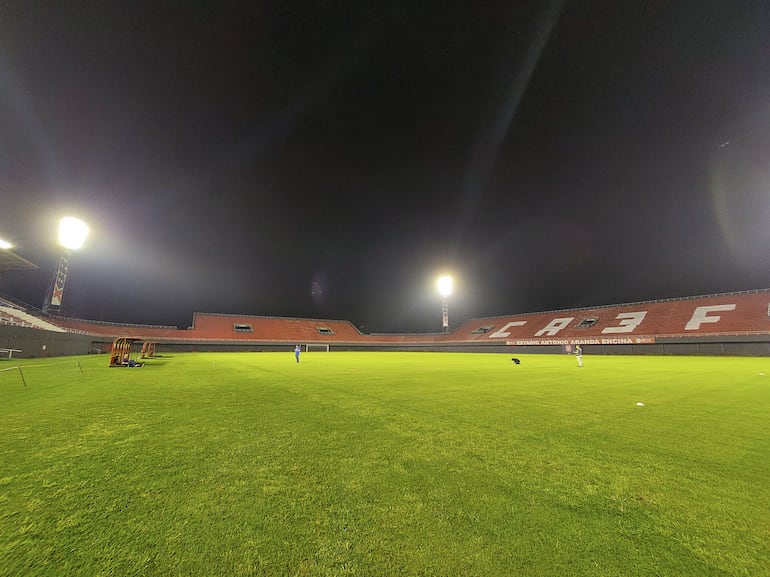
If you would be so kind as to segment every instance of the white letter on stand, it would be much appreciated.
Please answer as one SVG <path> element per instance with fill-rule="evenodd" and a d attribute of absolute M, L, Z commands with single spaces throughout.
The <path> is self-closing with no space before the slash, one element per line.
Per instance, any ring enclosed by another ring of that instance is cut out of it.
<path fill-rule="evenodd" d="M 630 333 L 634 331 L 641 323 L 644 319 L 648 311 L 640 311 L 638 312 L 620 313 L 614 318 L 619 319 L 623 319 L 618 326 L 612 327 L 607 327 L 602 330 L 602 334 Z"/>
<path fill-rule="evenodd" d="M 522 326 L 526 324 L 526 321 L 514 321 L 506 324 L 497 331 L 489 336 L 489 338 L 505 338 L 510 336 L 510 332 L 503 332 L 507 329 L 514 326 Z"/>
<path fill-rule="evenodd" d="M 554 319 L 545 327 L 539 331 L 535 333 L 535 336 L 543 336 L 545 333 L 549 336 L 553 336 L 568 326 L 569 324 L 576 317 L 568 317 L 564 318 L 558 318 Z"/>
<path fill-rule="evenodd" d="M 720 305 L 697 307 L 694 312 L 691 318 L 687 324 L 684 330 L 699 330 L 701 323 L 716 323 L 720 321 L 721 316 L 708 316 L 708 312 L 725 311 L 735 310 L 736 306 L 735 304 L 728 304 L 724 305 Z"/>

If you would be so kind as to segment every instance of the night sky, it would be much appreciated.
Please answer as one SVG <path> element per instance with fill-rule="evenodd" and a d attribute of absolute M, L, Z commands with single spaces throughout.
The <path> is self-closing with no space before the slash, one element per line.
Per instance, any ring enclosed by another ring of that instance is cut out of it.
<path fill-rule="evenodd" d="M 97 320 L 190 326 L 193 311 L 350 320 L 367 332 L 425 332 L 441 330 L 441 308 L 434 281 L 439 272 L 451 272 L 456 280 L 449 311 L 452 326 L 471 318 L 770 287 L 770 3 L 758 0 L 503 2 L 293 2 L 289 0 L 195 3 L 5 1 L 0 4 L 0 237 L 14 242 L 18 254 L 40 265 L 40 271 L 5 273 L 0 290 L 40 307 L 57 261 L 55 222 L 68 213 L 86 220 L 93 231 L 85 248 L 72 256 L 63 313 Z"/>

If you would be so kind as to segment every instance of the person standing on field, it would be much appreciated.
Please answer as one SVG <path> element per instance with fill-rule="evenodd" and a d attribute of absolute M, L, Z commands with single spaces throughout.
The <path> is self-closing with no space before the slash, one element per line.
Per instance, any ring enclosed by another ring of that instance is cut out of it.
<path fill-rule="evenodd" d="M 301 349 L 300 345 L 296 345 L 294 352 L 297 364 L 298 363 L 300 362 L 300 355 Z"/>
<path fill-rule="evenodd" d="M 583 366 L 582 355 L 582 348 L 579 344 L 575 346 L 575 354 L 577 359 L 578 367 L 582 367 Z"/>

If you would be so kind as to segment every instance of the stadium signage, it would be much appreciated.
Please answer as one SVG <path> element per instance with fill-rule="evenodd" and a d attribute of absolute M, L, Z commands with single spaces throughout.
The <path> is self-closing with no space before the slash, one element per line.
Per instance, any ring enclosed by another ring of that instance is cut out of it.
<path fill-rule="evenodd" d="M 577 344 L 584 345 L 602 345 L 625 344 L 656 344 L 656 337 L 614 337 L 612 338 L 592 338 L 564 339 L 518 339 L 506 341 L 506 345 L 524 346 L 535 345 L 573 345 Z"/>

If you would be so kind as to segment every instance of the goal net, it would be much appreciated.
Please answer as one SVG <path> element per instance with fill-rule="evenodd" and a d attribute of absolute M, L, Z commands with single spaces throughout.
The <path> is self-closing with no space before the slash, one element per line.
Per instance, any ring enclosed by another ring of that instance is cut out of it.
<path fill-rule="evenodd" d="M 305 344 L 305 352 L 329 352 L 330 348 L 330 344 Z"/>

